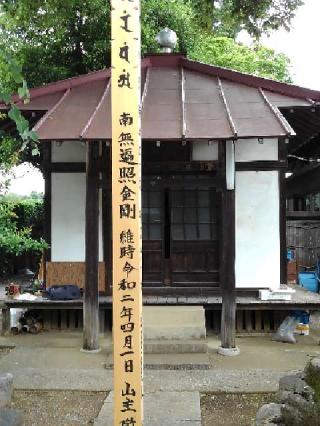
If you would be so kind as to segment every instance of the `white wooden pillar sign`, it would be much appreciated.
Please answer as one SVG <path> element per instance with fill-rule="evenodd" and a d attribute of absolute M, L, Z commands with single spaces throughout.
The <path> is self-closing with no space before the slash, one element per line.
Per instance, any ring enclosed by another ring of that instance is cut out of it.
<path fill-rule="evenodd" d="M 114 426 L 142 426 L 143 420 L 142 396 L 143 392 L 142 378 L 143 368 L 142 315 L 142 275 L 141 236 L 141 161 L 140 86 L 141 64 L 140 45 L 140 0 L 112 0 L 112 81 L 112 212 L 113 264 L 113 333 L 114 355 Z"/>

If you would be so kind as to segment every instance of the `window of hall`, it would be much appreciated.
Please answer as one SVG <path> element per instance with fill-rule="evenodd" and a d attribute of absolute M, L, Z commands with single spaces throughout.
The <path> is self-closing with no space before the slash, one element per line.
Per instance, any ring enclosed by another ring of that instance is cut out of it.
<path fill-rule="evenodd" d="M 142 191 L 142 213 L 143 235 L 143 240 L 161 240 L 162 238 L 163 209 L 162 196 L 162 191 Z"/>
<path fill-rule="evenodd" d="M 217 240 L 218 209 L 216 201 L 216 191 L 208 189 L 181 189 L 169 191 L 169 197 L 166 197 L 162 191 L 143 191 L 142 208 L 143 236 L 143 240 L 161 240 L 170 239 L 174 241 L 191 240 Z M 171 214 L 164 214 L 167 210 Z M 168 228 L 170 231 L 168 235 Z"/>

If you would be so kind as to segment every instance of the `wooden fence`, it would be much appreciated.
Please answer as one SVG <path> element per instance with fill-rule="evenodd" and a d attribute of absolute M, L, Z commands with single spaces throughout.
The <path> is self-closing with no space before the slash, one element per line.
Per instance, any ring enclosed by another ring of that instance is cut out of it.
<path fill-rule="evenodd" d="M 297 266 L 299 271 L 304 265 L 309 267 L 315 265 L 318 257 L 320 258 L 320 220 L 287 220 L 287 247 L 295 247 Z"/>

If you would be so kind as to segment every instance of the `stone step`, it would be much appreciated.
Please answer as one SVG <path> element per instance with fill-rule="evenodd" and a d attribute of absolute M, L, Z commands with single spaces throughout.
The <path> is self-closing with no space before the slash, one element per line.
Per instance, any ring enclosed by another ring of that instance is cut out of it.
<path fill-rule="evenodd" d="M 161 325 L 171 325 L 174 320 L 176 325 L 182 325 L 186 323 L 192 324 L 202 322 L 204 319 L 204 308 L 201 306 L 143 306 L 143 316 L 144 324 L 151 325 L 159 325 L 159 321 L 161 321 Z"/>
<path fill-rule="evenodd" d="M 147 340 L 161 339 L 166 340 L 177 340 L 200 339 L 204 339 L 206 336 L 206 330 L 201 324 L 197 325 L 193 325 L 187 324 L 177 326 L 176 324 L 172 324 L 168 325 L 158 324 L 160 325 L 144 325 L 144 339 Z"/>
<path fill-rule="evenodd" d="M 161 370 L 206 370 L 210 368 L 209 355 L 204 353 L 197 354 L 193 353 L 183 353 L 181 354 L 146 354 L 144 358 L 144 368 L 148 369 Z"/>
<path fill-rule="evenodd" d="M 146 340 L 144 343 L 144 354 L 181 354 L 188 353 L 186 354 L 197 353 L 208 353 L 208 344 L 206 340 L 195 339 L 197 340 Z"/>
<path fill-rule="evenodd" d="M 170 340 L 144 340 L 144 354 L 197 354 L 208 353 L 208 343 L 205 339 L 185 340 Z M 113 354 L 113 344 L 107 344 L 104 350 L 108 354 Z"/>
<path fill-rule="evenodd" d="M 143 308 L 144 339 L 148 340 L 160 339 L 173 340 L 203 339 L 206 335 L 205 318 L 205 312 L 202 306 L 148 306 Z"/>
<path fill-rule="evenodd" d="M 186 353 L 176 354 L 170 353 L 172 354 L 145 354 L 144 359 L 144 368 L 148 370 L 210 370 L 210 363 L 208 354 L 204 353 Z M 106 360 L 106 362 L 104 365 L 106 369 L 113 369 L 113 359 L 112 355 L 109 355 Z"/>

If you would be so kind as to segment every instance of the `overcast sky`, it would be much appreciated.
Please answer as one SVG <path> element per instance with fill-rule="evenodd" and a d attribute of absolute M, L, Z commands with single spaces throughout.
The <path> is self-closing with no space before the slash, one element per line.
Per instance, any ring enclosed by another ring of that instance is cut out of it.
<path fill-rule="evenodd" d="M 296 16 L 292 22 L 292 27 L 290 32 L 283 30 L 275 32 L 269 37 L 263 37 L 262 44 L 272 48 L 279 52 L 285 53 L 290 59 L 292 64 L 291 73 L 295 84 L 320 90 L 320 74 L 319 70 L 320 66 L 319 26 L 320 8 L 320 0 L 305 0 L 305 4 L 296 11 Z M 250 40 L 245 34 L 241 34 L 240 41 L 249 44 Z"/>
<path fill-rule="evenodd" d="M 305 5 L 298 9 L 292 24 L 292 28 L 290 32 L 282 31 L 275 32 L 269 37 L 264 37 L 262 41 L 264 45 L 268 46 L 274 49 L 278 52 L 283 52 L 290 58 L 292 66 L 291 73 L 295 84 L 320 90 L 320 57 L 319 34 L 320 0 L 305 0 Z M 30 171 L 23 165 L 18 168 L 17 174 L 18 178 L 12 182 L 10 193 L 28 194 L 32 191 L 43 192 L 43 182 L 41 172 Z M 239 40 L 245 43 L 250 43 L 250 39 L 243 33 Z"/>
<path fill-rule="evenodd" d="M 290 58 L 292 65 L 292 72 L 294 83 L 303 86 L 315 89 L 320 90 L 320 57 L 319 34 L 320 0 L 305 0 L 305 5 L 299 9 L 293 22 L 293 26 L 291 32 L 281 31 L 274 34 L 268 39 L 264 39 L 264 43 L 278 51 L 284 52 Z"/>

